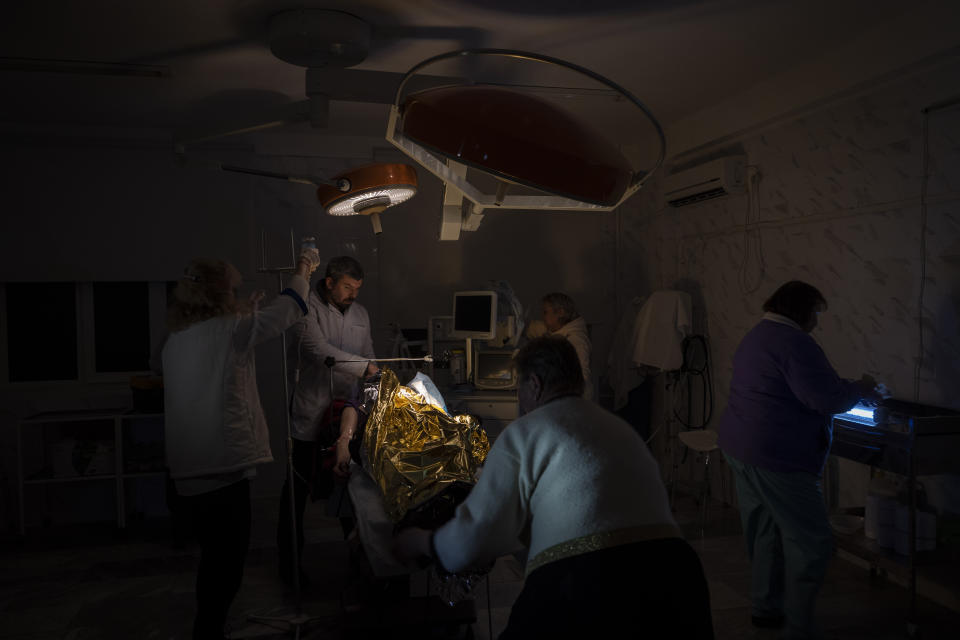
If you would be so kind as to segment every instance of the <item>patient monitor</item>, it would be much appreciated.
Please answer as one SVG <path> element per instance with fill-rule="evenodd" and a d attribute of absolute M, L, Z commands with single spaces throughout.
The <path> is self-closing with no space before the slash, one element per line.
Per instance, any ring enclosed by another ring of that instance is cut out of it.
<path fill-rule="evenodd" d="M 497 292 L 490 290 L 454 292 L 453 327 L 450 335 L 455 338 L 464 338 L 466 342 L 466 375 L 468 381 L 472 378 L 473 370 L 473 339 L 489 340 L 494 338 L 497 333 Z"/>
<path fill-rule="evenodd" d="M 489 340 L 494 338 L 497 332 L 497 292 L 488 291 L 460 291 L 454 293 L 452 337 L 456 338 Z"/>

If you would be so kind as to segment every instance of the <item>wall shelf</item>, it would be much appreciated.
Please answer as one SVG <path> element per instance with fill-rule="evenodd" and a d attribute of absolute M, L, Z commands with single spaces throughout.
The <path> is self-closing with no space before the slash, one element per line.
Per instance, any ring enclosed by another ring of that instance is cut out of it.
<path fill-rule="evenodd" d="M 17 431 L 19 530 L 21 537 L 26 533 L 26 487 L 49 487 L 110 481 L 114 483 L 117 528 L 126 528 L 128 500 L 127 488 L 141 479 L 166 478 L 163 448 L 163 413 L 137 413 L 124 408 L 113 409 L 48 412 L 34 415 L 19 421 Z M 77 451 L 82 440 L 94 443 L 87 451 L 87 457 Z M 92 472 L 86 473 L 92 464 L 96 466 Z"/>

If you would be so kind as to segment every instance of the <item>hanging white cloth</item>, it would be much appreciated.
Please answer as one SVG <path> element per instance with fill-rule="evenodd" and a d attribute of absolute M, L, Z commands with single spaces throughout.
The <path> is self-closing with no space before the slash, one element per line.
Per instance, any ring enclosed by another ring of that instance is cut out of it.
<path fill-rule="evenodd" d="M 664 370 L 677 370 L 682 366 L 683 358 L 682 342 L 685 337 L 689 335 L 692 323 L 691 297 L 688 293 L 680 291 L 665 290 L 654 292 L 642 307 L 637 317 L 634 336 L 633 362 L 638 365 L 645 365 Z"/>

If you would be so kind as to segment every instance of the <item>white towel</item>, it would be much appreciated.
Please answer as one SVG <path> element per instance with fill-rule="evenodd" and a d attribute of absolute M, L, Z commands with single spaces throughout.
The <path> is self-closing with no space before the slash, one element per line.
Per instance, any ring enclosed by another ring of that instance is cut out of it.
<path fill-rule="evenodd" d="M 640 310 L 634 329 L 634 339 L 633 360 L 635 364 L 652 366 L 664 370 L 679 370 L 683 361 L 682 340 L 690 333 L 692 316 L 691 307 L 691 296 L 686 292 L 666 290 L 654 292 Z"/>
<path fill-rule="evenodd" d="M 427 402 L 441 408 L 445 413 L 449 413 L 442 395 L 431 378 L 426 375 L 422 372 L 418 372 L 407 386 L 413 389 L 424 397 Z"/>

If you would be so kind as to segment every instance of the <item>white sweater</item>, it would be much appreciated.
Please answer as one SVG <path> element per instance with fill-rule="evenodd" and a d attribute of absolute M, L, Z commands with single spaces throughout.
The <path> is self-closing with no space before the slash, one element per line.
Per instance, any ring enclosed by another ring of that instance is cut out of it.
<path fill-rule="evenodd" d="M 270 338 L 276 337 L 303 315 L 305 308 L 304 297 L 309 286 L 305 279 L 294 274 L 288 284 L 291 295 L 281 295 L 253 314 L 244 316 L 233 314 L 212 318 L 171 334 L 162 352 L 165 396 L 165 433 L 167 464 L 179 490 L 187 495 L 215 489 L 232 479 L 239 480 L 245 470 L 272 460 L 267 426 L 260 403 L 257 387 L 254 354 L 256 345 Z"/>
<path fill-rule="evenodd" d="M 601 539 L 600 547 L 641 540 L 679 536 L 657 465 L 643 441 L 629 424 L 593 403 L 579 397 L 565 397 L 549 403 L 512 422 L 494 443 L 476 486 L 456 511 L 455 517 L 436 531 L 433 542 L 440 562 L 445 569 L 455 572 L 491 561 L 528 545 L 528 572 L 548 561 L 596 549 L 597 539 Z M 561 545 L 585 539 L 594 546 Z M 603 535 L 627 531 L 614 542 Z"/>

